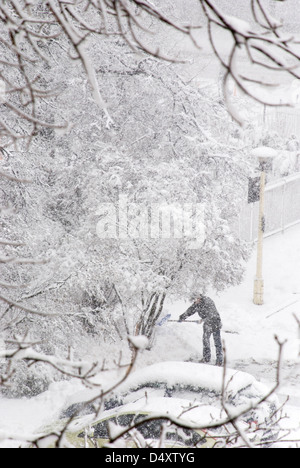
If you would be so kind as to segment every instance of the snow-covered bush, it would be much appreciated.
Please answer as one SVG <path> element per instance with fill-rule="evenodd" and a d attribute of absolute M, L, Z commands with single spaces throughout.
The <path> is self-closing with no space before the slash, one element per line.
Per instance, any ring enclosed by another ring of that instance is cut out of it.
<path fill-rule="evenodd" d="M 13 369 L 9 370 L 13 372 L 7 384 L 0 387 L 0 393 L 2 397 L 16 398 L 33 397 L 46 391 L 51 383 L 55 381 L 58 376 L 55 372 L 50 369 L 48 365 L 41 363 L 31 368 L 24 362 L 21 361 L 16 363 Z M 6 373 L 6 368 L 1 365 L 1 373 L 2 375 Z M 61 375 L 59 377 L 61 380 Z"/>

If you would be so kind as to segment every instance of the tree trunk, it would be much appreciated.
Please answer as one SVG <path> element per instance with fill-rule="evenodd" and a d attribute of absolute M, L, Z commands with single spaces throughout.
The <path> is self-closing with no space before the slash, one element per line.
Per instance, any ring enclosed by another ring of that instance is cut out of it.
<path fill-rule="evenodd" d="M 153 293 L 145 305 L 143 311 L 141 319 L 138 325 L 137 330 L 138 334 L 144 335 L 148 337 L 151 342 L 154 337 L 155 331 L 155 326 L 159 318 L 163 308 L 166 295 L 165 293 Z"/>

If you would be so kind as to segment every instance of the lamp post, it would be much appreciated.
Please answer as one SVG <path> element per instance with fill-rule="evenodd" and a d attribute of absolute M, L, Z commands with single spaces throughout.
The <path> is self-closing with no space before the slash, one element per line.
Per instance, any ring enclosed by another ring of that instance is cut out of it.
<path fill-rule="evenodd" d="M 254 291 L 253 302 L 257 305 L 263 305 L 264 301 L 264 290 L 263 267 L 263 243 L 265 228 L 265 195 L 266 173 L 272 171 L 272 162 L 277 153 L 274 149 L 267 147 L 260 147 L 253 150 L 251 154 L 259 161 L 260 177 L 259 202 L 259 211 L 258 232 L 256 276 L 254 282 Z"/>

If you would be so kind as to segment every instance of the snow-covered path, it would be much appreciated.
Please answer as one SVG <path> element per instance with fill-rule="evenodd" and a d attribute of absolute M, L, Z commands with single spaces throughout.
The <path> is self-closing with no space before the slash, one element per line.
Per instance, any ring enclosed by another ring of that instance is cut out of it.
<path fill-rule="evenodd" d="M 244 281 L 240 286 L 231 288 L 218 296 L 212 295 L 221 314 L 224 326 L 223 334 L 226 350 L 228 367 L 245 371 L 253 375 L 262 382 L 272 387 L 276 381 L 278 351 L 279 347 L 275 339 L 275 334 L 281 342 L 287 340 L 283 350 L 281 373 L 281 385 L 279 391 L 279 398 L 283 402 L 289 397 L 289 403 L 284 407 L 290 419 L 284 421 L 284 426 L 297 428 L 296 436 L 300 441 L 300 337 L 295 315 L 300 319 L 300 227 L 299 225 L 281 234 L 266 239 L 264 243 L 264 261 L 265 303 L 262 307 L 253 304 L 253 289 L 256 266 L 256 252 L 254 251 L 252 257 L 247 265 Z M 159 336 L 156 342 L 157 354 L 163 353 L 165 359 L 201 359 L 201 353 L 202 327 L 192 324 L 168 324 L 159 330 Z M 185 303 L 177 303 L 169 306 L 167 312 L 172 313 L 173 318 L 177 318 L 189 305 Z"/>
<path fill-rule="evenodd" d="M 20 446 L 23 440 L 29 439 L 31 435 L 35 436 L 38 433 L 39 429 L 57 422 L 61 409 L 65 405 L 68 398 L 82 388 L 79 382 L 71 381 L 73 382 L 62 382 L 53 384 L 45 393 L 41 394 L 34 398 L 30 399 L 10 399 L 0 398 L 0 448 L 16 448 Z M 18 440 L 8 440 L 9 437 L 20 439 Z"/>
<path fill-rule="evenodd" d="M 300 225 L 284 233 L 265 240 L 264 253 L 265 304 L 261 306 L 253 305 L 253 287 L 256 268 L 256 252 L 254 251 L 252 257 L 248 263 L 243 283 L 237 287 L 232 287 L 218 296 L 211 294 L 221 314 L 224 327 L 223 337 L 225 341 L 228 364 L 232 367 L 249 366 L 257 364 L 261 367 L 262 363 L 273 365 L 277 362 L 278 354 L 278 346 L 274 337 L 277 335 L 280 341 L 287 340 L 283 355 L 284 364 L 291 365 L 298 363 L 300 346 L 299 335 L 295 315 L 300 316 Z M 163 347 L 166 359 L 177 359 L 201 351 L 202 327 L 192 324 L 176 324 L 170 323 L 158 328 L 158 335 L 154 348 L 150 354 L 152 359 L 159 354 L 158 349 Z M 167 306 L 165 313 L 171 313 L 175 320 L 188 307 L 188 303 L 178 302 Z"/>

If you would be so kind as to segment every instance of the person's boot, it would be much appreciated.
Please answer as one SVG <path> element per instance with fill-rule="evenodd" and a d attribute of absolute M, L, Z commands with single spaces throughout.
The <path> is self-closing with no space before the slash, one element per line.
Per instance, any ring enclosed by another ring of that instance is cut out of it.
<path fill-rule="evenodd" d="M 220 367 L 223 367 L 224 363 L 222 358 L 217 358 L 216 365 L 216 366 Z"/>
<path fill-rule="evenodd" d="M 210 364 L 210 360 L 204 359 L 202 359 L 198 362 L 201 364 Z"/>

